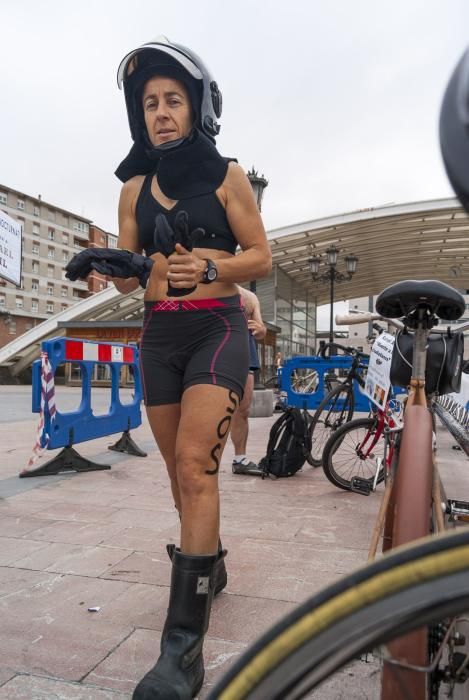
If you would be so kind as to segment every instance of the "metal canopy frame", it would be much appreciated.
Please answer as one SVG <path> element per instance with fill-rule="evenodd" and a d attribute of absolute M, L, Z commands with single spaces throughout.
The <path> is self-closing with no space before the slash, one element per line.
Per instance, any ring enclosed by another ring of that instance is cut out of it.
<path fill-rule="evenodd" d="M 356 273 L 350 281 L 346 281 L 336 288 L 336 300 L 373 295 L 392 283 L 405 279 L 438 279 L 458 288 L 469 289 L 469 218 L 456 199 L 443 199 L 404 205 L 398 205 L 358 211 L 349 214 L 321 219 L 270 231 L 268 235 L 274 262 L 299 285 L 309 288 L 319 305 L 328 303 L 329 286 L 313 281 L 310 271 L 308 261 L 312 254 L 321 255 L 326 259 L 326 250 L 332 243 L 340 249 L 338 269 L 345 269 L 345 255 L 353 253 L 358 256 L 359 261 Z"/>
<path fill-rule="evenodd" d="M 345 268 L 344 256 L 351 252 L 359 257 L 357 272 L 350 281 L 346 281 L 337 287 L 336 300 L 347 299 L 377 294 L 386 286 L 403 279 L 437 279 L 463 290 L 469 289 L 469 219 L 456 198 L 452 198 L 374 208 L 329 217 L 272 230 L 267 233 L 274 262 L 301 287 L 311 291 L 318 305 L 327 303 L 329 299 L 329 286 L 312 281 L 308 260 L 312 253 L 323 255 L 330 244 L 335 244 L 340 250 L 338 269 Z M 133 321 L 143 316 L 143 289 L 124 296 L 112 286 L 81 301 L 64 311 L 44 321 L 0 349 L 0 365 L 9 365 L 12 374 L 16 375 L 28 366 L 39 354 L 42 340 L 66 333 L 63 324 L 73 322 Z"/>

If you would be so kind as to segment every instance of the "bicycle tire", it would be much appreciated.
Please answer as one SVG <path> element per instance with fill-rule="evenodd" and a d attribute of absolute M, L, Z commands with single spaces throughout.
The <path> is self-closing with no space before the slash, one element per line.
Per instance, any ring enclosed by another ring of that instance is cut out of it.
<path fill-rule="evenodd" d="M 331 431 L 335 431 L 339 426 L 351 420 L 353 418 L 355 402 L 353 390 L 353 385 L 344 383 L 337 386 L 324 397 L 312 418 L 309 430 L 309 439 L 311 442 L 311 450 L 306 459 L 310 465 L 318 469 L 322 464 L 322 452 Z M 347 394 L 343 399 L 344 404 L 339 407 L 340 398 L 341 394 Z M 336 414 L 335 419 L 331 420 L 330 416 Z M 340 410 L 335 411 L 333 410 L 335 406 Z"/>
<path fill-rule="evenodd" d="M 207 700 L 295 700 L 301 698 L 358 656 L 414 630 L 438 622 L 445 617 L 461 615 L 469 610 L 469 530 L 464 529 L 452 533 L 430 537 L 397 549 L 346 577 L 312 597 L 262 635 L 233 665 L 207 696 Z"/>
<path fill-rule="evenodd" d="M 367 479 L 372 483 L 375 477 L 376 468 L 375 455 L 375 448 L 382 446 L 384 451 L 384 439 L 379 438 L 370 458 L 365 460 L 357 453 L 357 449 L 369 431 L 373 432 L 373 428 L 377 425 L 376 420 L 372 417 L 355 419 L 341 426 L 330 436 L 324 447 L 322 464 L 325 475 L 333 485 L 344 490 L 351 490 L 351 481 L 353 477 L 359 477 L 363 479 Z M 384 481 L 385 471 L 383 465 L 378 474 L 377 483 Z"/>

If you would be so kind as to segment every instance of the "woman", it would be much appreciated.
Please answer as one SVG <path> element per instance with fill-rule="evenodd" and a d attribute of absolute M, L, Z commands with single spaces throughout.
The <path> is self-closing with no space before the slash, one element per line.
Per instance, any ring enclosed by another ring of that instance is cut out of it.
<path fill-rule="evenodd" d="M 218 469 L 234 412 L 242 399 L 249 361 L 247 328 L 235 283 L 266 276 L 271 268 L 270 250 L 249 181 L 237 163 L 221 157 L 214 146 L 221 109 L 221 93 L 200 59 L 190 51 L 161 37 L 129 53 L 119 66 L 118 81 L 123 84 L 134 147 L 115 173 L 123 182 L 119 206 L 119 247 L 151 256 L 154 263 L 145 294 L 145 314 L 141 342 L 141 365 L 148 419 L 169 474 L 173 498 L 181 519 L 181 547 L 168 546 L 172 567 L 169 608 L 161 642 L 161 654 L 154 668 L 141 680 L 134 692 L 134 700 L 194 697 L 202 686 L 204 674 L 202 644 L 208 626 L 212 596 L 226 585 L 225 553 L 219 545 L 219 510 Z M 121 293 L 133 292 L 139 285 L 137 279 L 113 280 Z M 242 252 L 234 256 L 238 244 Z"/>

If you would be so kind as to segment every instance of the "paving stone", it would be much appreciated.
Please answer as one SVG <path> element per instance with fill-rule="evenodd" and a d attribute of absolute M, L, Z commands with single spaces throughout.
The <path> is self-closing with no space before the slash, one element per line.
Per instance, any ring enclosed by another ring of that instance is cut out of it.
<path fill-rule="evenodd" d="M 49 522 L 38 519 L 34 521 L 40 525 L 28 532 L 27 538 L 37 540 L 44 540 L 48 542 L 59 542 L 71 544 L 92 545 L 97 545 L 102 543 L 107 538 L 123 530 L 124 526 L 119 523 L 107 522 L 99 522 L 87 523 L 75 521 L 59 521 Z"/>
<path fill-rule="evenodd" d="M 45 523 L 43 519 L 20 515 L 14 516 L 0 515 L 0 532 L 3 537 L 21 537 L 30 533 L 45 525 L 53 524 L 52 520 Z M 36 539 L 34 538 L 27 538 L 28 539 Z"/>
<path fill-rule="evenodd" d="M 79 680 L 87 673 L 132 631 L 132 627 L 100 617 L 100 613 L 87 612 L 89 607 L 104 606 L 124 591 L 129 584 L 118 581 L 108 581 L 92 578 L 30 572 L 24 572 L 22 586 L 10 576 L 8 593 L 0 598 L 0 615 L 2 622 L 0 638 L 0 657 L 2 664 L 19 672 L 63 678 L 69 680 Z M 10 590 L 15 582 L 17 590 Z"/>
<path fill-rule="evenodd" d="M 47 543 L 30 540 L 16 538 L 0 537 L 0 566 L 5 565 L 11 565 L 22 558 L 47 547 Z"/>
<path fill-rule="evenodd" d="M 128 697 L 144 674 L 154 665 L 158 657 L 161 632 L 144 629 L 138 629 L 131 635 L 111 654 L 86 677 L 85 681 L 104 687 L 109 687 L 128 693 Z M 208 634 L 204 646 L 204 655 L 206 672 L 204 686 L 197 698 L 201 699 L 206 697 L 216 678 L 228 668 L 245 648 L 245 644 L 237 643 L 214 638 Z"/>
<path fill-rule="evenodd" d="M 158 552 L 134 552 L 129 554 L 115 566 L 109 568 L 102 576 L 109 579 L 151 584 L 169 586 L 171 569 L 169 559 L 166 550 Z"/>
<path fill-rule="evenodd" d="M 80 545 L 56 543 L 44 546 L 38 552 L 15 561 L 17 567 L 69 574 L 74 574 L 86 576 L 99 576 L 107 571 L 114 565 L 128 556 L 128 550 L 104 547 L 89 547 Z"/>
<path fill-rule="evenodd" d="M 30 675 L 26 676 L 17 676 L 0 688 L 0 699 L 5 700 L 114 700 L 125 698 L 129 696 L 118 691 L 101 689 L 91 686 L 78 683 L 73 683 Z"/>

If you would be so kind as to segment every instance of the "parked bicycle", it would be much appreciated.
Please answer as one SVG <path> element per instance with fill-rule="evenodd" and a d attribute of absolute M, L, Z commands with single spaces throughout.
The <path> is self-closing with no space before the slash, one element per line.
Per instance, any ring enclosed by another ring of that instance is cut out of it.
<path fill-rule="evenodd" d="M 365 386 L 366 361 L 370 356 L 351 347 L 333 343 L 321 347 L 321 356 L 324 358 L 331 357 L 331 350 L 335 356 L 340 351 L 346 355 L 353 356 L 352 364 L 345 377 L 341 378 L 334 374 L 325 377 L 325 384 L 328 391 L 312 417 L 309 431 L 312 448 L 307 460 L 313 467 L 320 467 L 322 463 L 322 456 L 324 447 L 331 434 L 344 424 L 352 420 L 355 408 L 354 381 L 362 388 Z"/>

